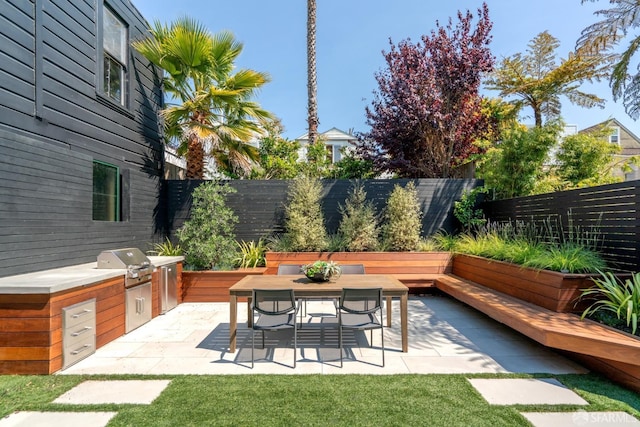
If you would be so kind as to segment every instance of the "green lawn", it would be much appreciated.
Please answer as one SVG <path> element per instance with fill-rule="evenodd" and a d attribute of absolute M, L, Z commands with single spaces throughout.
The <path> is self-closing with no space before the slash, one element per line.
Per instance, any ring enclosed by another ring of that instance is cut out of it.
<path fill-rule="evenodd" d="M 17 410 L 78 411 L 100 410 L 117 411 L 109 426 L 216 426 L 228 425 L 241 426 L 342 425 L 355 426 L 359 425 L 490 426 L 528 426 L 528 422 L 519 415 L 518 411 L 574 411 L 580 409 L 591 411 L 624 411 L 640 419 L 640 396 L 595 375 L 555 375 L 557 379 L 574 390 L 590 403 L 589 407 L 567 405 L 557 406 L 492 406 L 486 403 L 465 378 L 496 378 L 531 377 L 524 375 L 291 375 L 285 376 L 265 375 L 215 376 L 65 376 L 0 376 L 0 416 L 5 416 Z M 167 389 L 150 405 L 63 405 L 49 403 L 54 399 L 77 384 L 88 379 L 152 379 L 167 378 L 172 380 Z"/>

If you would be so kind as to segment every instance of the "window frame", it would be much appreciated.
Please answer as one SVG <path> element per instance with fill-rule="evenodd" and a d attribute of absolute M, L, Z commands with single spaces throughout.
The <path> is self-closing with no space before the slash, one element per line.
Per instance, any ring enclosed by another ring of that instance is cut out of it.
<path fill-rule="evenodd" d="M 94 159 L 92 163 L 92 220 L 102 222 L 122 222 L 122 216 L 121 211 L 122 203 L 122 195 L 121 174 L 120 167 L 117 166 L 110 163 Z M 116 178 L 115 183 L 115 219 L 111 220 L 107 219 L 96 219 L 95 200 L 96 195 L 95 186 L 95 166 L 98 165 L 106 166 L 114 169 Z"/>
<path fill-rule="evenodd" d="M 128 111 L 130 107 L 130 66 L 131 62 L 130 57 L 130 25 L 114 7 L 105 1 L 99 1 L 97 9 L 98 13 L 97 38 L 96 47 L 97 56 L 96 91 L 99 100 L 106 101 L 108 105 L 117 107 Z M 122 56 L 123 62 L 107 51 L 104 46 L 105 42 L 105 10 L 121 23 L 125 32 L 124 39 Z M 107 75 L 107 60 L 119 67 L 120 67 L 121 81 L 120 86 L 121 92 L 119 100 L 113 96 L 106 90 L 105 86 Z"/>
<path fill-rule="evenodd" d="M 619 126 L 612 126 L 611 129 L 612 131 L 608 138 L 609 139 L 609 143 L 620 145 L 620 138 L 621 130 Z M 615 137 L 615 142 L 614 140 Z"/>

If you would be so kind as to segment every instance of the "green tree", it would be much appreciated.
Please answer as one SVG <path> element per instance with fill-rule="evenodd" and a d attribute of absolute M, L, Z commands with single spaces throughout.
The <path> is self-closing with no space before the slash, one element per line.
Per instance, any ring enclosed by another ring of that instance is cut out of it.
<path fill-rule="evenodd" d="M 556 144 L 560 128 L 558 124 L 548 124 L 541 127 L 536 127 L 528 129 L 524 126 L 519 124 L 514 124 L 509 128 L 503 131 L 500 143 L 488 150 L 486 156 L 478 165 L 476 175 L 480 178 L 485 180 L 485 186 L 492 190 L 496 198 L 507 198 L 528 195 L 533 193 L 538 180 L 545 175 L 544 166 L 548 159 L 549 150 Z"/>
<path fill-rule="evenodd" d="M 357 155 L 356 151 L 349 150 L 345 150 L 344 147 L 341 151 L 342 155 L 341 159 L 332 166 L 331 176 L 336 179 L 368 179 L 375 178 L 375 173 L 372 161 L 363 159 Z"/>
<path fill-rule="evenodd" d="M 309 176 L 320 178 L 329 176 L 332 165 L 327 152 L 327 148 L 322 138 L 318 138 L 314 144 L 309 143 L 306 148 L 306 161 L 299 163 L 300 173 Z"/>
<path fill-rule="evenodd" d="M 236 259 L 237 245 L 234 232 L 238 219 L 232 210 L 226 206 L 226 196 L 237 191 L 226 184 L 220 184 L 216 182 L 206 182 L 197 187 L 192 194 L 193 201 L 190 211 L 190 217 L 178 231 L 179 240 L 184 253 L 187 264 L 199 270 L 223 270 L 232 268 Z"/>
<path fill-rule="evenodd" d="M 608 0 L 612 8 L 596 11 L 595 15 L 603 17 L 603 19 L 585 28 L 577 42 L 577 48 L 584 50 L 592 54 L 605 54 L 614 65 L 610 78 L 610 83 L 614 100 L 622 99 L 626 112 L 634 119 L 640 118 L 640 73 L 632 74 L 628 70 L 632 60 L 640 48 L 640 35 L 636 34 L 632 36 L 627 48 L 620 56 L 612 53 L 614 48 L 623 40 L 628 38 L 632 29 L 637 29 L 640 25 L 638 18 L 640 14 L 640 2 L 633 0 Z M 594 2 L 599 0 L 582 0 L 582 4 L 588 1 Z"/>
<path fill-rule="evenodd" d="M 318 178 L 302 175 L 295 179 L 291 184 L 288 197 L 288 203 L 285 207 L 285 238 L 291 251 L 320 251 L 326 249 L 328 244 L 328 237 L 321 207 L 322 185 Z"/>
<path fill-rule="evenodd" d="M 266 124 L 265 129 L 268 134 L 260 140 L 258 165 L 254 166 L 251 174 L 251 178 L 256 179 L 293 179 L 298 175 L 300 168 L 298 161 L 298 150 L 301 148 L 299 142 L 286 139 L 281 137 L 282 129 L 281 123 L 277 120 Z"/>
<path fill-rule="evenodd" d="M 545 30 L 536 36 L 529 44 L 525 56 L 520 53 L 504 58 L 485 83 L 488 89 L 500 91 L 501 97 L 514 97 L 513 104 L 520 109 L 526 106 L 532 109 L 536 127 L 542 127 L 544 115 L 547 121 L 558 119 L 561 113 L 560 96 L 566 96 L 570 102 L 579 106 L 589 108 L 596 106 L 603 108 L 606 101 L 596 95 L 584 92 L 579 89 L 582 83 L 596 81 L 608 76 L 607 57 L 599 54 L 589 55 L 582 51 L 572 52 L 558 64 L 556 60 L 556 52 L 561 43 Z"/>
<path fill-rule="evenodd" d="M 610 129 L 604 127 L 591 133 L 582 133 L 566 136 L 563 140 L 556 155 L 558 176 L 563 180 L 569 183 L 571 187 L 580 187 L 597 185 L 620 181 L 623 179 L 612 176 L 614 167 L 624 167 L 627 161 L 615 162 L 615 155 L 621 151 L 620 145 L 609 143 L 607 138 L 610 133 Z"/>
<path fill-rule="evenodd" d="M 167 138 L 178 141 L 178 154 L 186 156 L 187 166 L 187 179 L 201 179 L 204 174 L 204 163 L 207 156 L 212 157 L 221 171 L 229 173 L 244 174 L 250 170 L 252 161 L 257 159 L 257 150 L 247 142 L 262 132 L 258 122 L 270 117 L 269 113 L 251 100 L 257 90 L 270 80 L 267 74 L 245 69 L 234 72 L 234 62 L 244 47 L 234 37 L 232 33 L 224 31 L 212 36 L 201 23 L 185 16 L 167 26 L 155 21 L 149 38 L 132 42 L 133 47 L 150 61 L 165 71 L 164 88 L 169 98 L 166 108 L 161 111 L 165 121 Z"/>
<path fill-rule="evenodd" d="M 384 223 L 382 232 L 383 236 L 383 243 L 386 249 L 393 251 L 409 251 L 414 250 L 419 246 L 421 231 L 421 222 L 422 214 L 417 194 L 417 190 L 414 183 L 411 181 L 404 188 L 396 183 L 388 199 L 384 214 Z"/>
<path fill-rule="evenodd" d="M 356 182 L 352 188 L 346 200 L 344 206 L 340 206 L 339 210 L 342 216 L 339 228 L 339 233 L 345 246 L 348 251 L 369 251 L 378 249 L 379 243 L 378 238 L 379 232 L 375 209 L 371 201 L 366 201 L 366 193 L 361 182 Z"/>

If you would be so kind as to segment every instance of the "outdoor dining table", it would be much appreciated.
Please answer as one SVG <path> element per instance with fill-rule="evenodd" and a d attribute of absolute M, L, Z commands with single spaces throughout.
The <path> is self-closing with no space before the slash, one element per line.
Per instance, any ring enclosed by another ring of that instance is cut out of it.
<path fill-rule="evenodd" d="M 296 297 L 309 298 L 340 298 L 343 288 L 370 288 L 381 287 L 386 301 L 386 319 L 387 327 L 391 327 L 391 303 L 393 297 L 400 297 L 400 315 L 402 346 L 402 352 L 408 352 L 408 288 L 393 276 L 373 274 L 357 275 L 349 275 L 345 274 L 329 282 L 315 283 L 301 275 L 248 275 L 230 287 L 230 335 L 229 352 L 236 352 L 237 325 L 237 311 L 238 297 L 248 297 L 247 309 L 249 327 L 252 321 L 251 298 L 253 289 L 293 289 Z"/>

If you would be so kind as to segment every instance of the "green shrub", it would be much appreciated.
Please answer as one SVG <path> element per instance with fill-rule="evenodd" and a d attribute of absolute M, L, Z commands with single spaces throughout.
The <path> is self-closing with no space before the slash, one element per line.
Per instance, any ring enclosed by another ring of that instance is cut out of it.
<path fill-rule="evenodd" d="M 347 251 L 366 251 L 377 250 L 379 246 L 378 237 L 379 233 L 375 209 L 372 203 L 366 201 L 366 193 L 363 187 L 360 183 L 356 183 L 351 190 L 345 202 L 345 206 L 340 206 L 339 210 L 342 216 L 339 228 L 339 234 L 342 238 L 344 242 L 344 246 Z"/>
<path fill-rule="evenodd" d="M 420 240 L 421 224 L 421 218 L 422 214 L 417 195 L 417 191 L 413 182 L 409 182 L 404 188 L 396 184 L 387 201 L 384 217 L 385 223 L 383 226 L 383 238 L 385 247 L 392 251 L 410 251 L 416 249 Z"/>
<path fill-rule="evenodd" d="M 159 256 L 178 256 L 182 255 L 182 247 L 178 244 L 174 245 L 168 237 L 167 237 L 164 243 L 155 243 L 153 246 L 153 250 L 148 252 L 152 252 Z"/>
<path fill-rule="evenodd" d="M 178 231 L 179 240 L 184 252 L 185 260 L 193 269 L 202 270 L 212 269 L 217 270 L 232 269 L 236 255 L 236 245 L 234 230 L 238 220 L 232 210 L 226 206 L 226 196 L 237 191 L 226 184 L 220 184 L 216 182 L 209 182 L 201 185 L 194 190 L 192 196 L 193 200 L 190 217 Z"/>
<path fill-rule="evenodd" d="M 563 244 L 557 247 L 547 247 L 545 251 L 523 263 L 524 266 L 551 270 L 570 273 L 588 273 L 603 269 L 607 266 L 598 253 L 579 245 L 571 244 Z"/>
<path fill-rule="evenodd" d="M 626 279 L 624 282 L 612 273 L 599 271 L 602 277 L 594 279 L 594 287 L 584 290 L 581 295 L 581 298 L 595 298 L 598 300 L 591 305 L 582 313 L 582 318 L 595 314 L 601 311 L 613 313 L 619 319 L 624 321 L 634 335 L 638 330 L 638 319 L 640 315 L 640 273 L 634 273 L 631 279 Z"/>
<path fill-rule="evenodd" d="M 476 209 L 478 195 L 486 193 L 487 191 L 485 187 L 477 187 L 470 191 L 464 191 L 460 199 L 460 200 L 454 202 L 454 215 L 462 225 L 465 231 L 469 232 L 479 226 L 484 225 L 487 221 L 484 217 L 484 212 L 480 209 Z"/>
<path fill-rule="evenodd" d="M 325 250 L 328 245 L 328 238 L 321 206 L 322 186 L 319 179 L 307 176 L 300 176 L 293 181 L 290 188 L 288 203 L 285 209 L 285 238 L 291 251 L 318 251 Z"/>
<path fill-rule="evenodd" d="M 267 246 L 263 239 L 259 239 L 257 243 L 255 241 L 245 242 L 246 241 L 237 242 L 240 252 L 235 261 L 236 265 L 241 268 L 249 268 L 262 267 L 266 265 L 265 256 Z"/>

